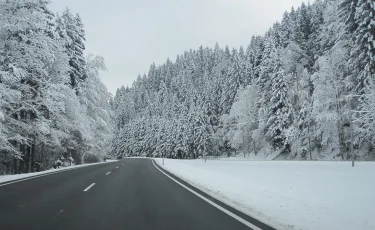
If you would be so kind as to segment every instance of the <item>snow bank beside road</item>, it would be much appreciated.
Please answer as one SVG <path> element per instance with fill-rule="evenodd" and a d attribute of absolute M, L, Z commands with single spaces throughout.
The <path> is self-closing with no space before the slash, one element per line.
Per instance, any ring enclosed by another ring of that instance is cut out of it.
<path fill-rule="evenodd" d="M 102 163 L 115 162 L 119 160 L 108 159 L 104 162 Z"/>
<path fill-rule="evenodd" d="M 157 163 L 170 172 L 192 184 L 220 200 L 278 229 L 329 230 L 337 229 L 344 230 L 375 230 L 375 163 L 367 162 L 358 162 L 356 167 L 352 168 L 349 162 L 304 162 L 270 161 L 209 161 L 205 162 L 201 160 L 174 160 L 166 159 L 163 167 L 161 159 L 156 159 Z"/>
<path fill-rule="evenodd" d="M 112 162 L 117 161 L 118 160 L 111 160 L 111 161 L 95 163 L 78 165 L 70 166 L 66 167 L 62 167 L 58 169 L 52 169 L 39 172 L 29 173 L 22 174 L 6 175 L 0 175 L 0 183 L 2 183 L 10 181 L 32 177 L 50 173 L 57 172 L 70 169 L 85 167 L 94 165 Z"/>

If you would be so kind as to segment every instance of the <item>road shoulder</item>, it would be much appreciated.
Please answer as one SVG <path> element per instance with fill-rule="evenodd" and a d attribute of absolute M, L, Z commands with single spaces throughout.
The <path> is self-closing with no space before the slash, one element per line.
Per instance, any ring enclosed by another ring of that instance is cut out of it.
<path fill-rule="evenodd" d="M 202 196 L 212 202 L 233 214 L 250 223 L 260 229 L 265 230 L 276 230 L 276 229 L 270 226 L 269 226 L 262 222 L 252 217 L 247 215 L 240 211 L 228 205 L 213 197 L 194 186 L 178 177 L 168 171 L 160 166 L 156 161 L 152 159 L 153 165 L 162 172 L 166 174 L 178 182 Z"/>

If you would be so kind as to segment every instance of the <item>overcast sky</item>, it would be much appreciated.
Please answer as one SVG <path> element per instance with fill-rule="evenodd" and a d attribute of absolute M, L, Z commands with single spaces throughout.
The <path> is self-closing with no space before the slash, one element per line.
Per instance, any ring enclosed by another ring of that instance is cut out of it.
<path fill-rule="evenodd" d="M 107 0 L 52 0 L 51 9 L 55 12 L 63 12 L 67 6 L 73 13 L 79 13 L 85 25 L 86 35 L 86 52 L 104 56 L 109 71 L 101 74 L 102 79 L 110 92 L 114 94 L 121 85 L 131 85 L 139 74 L 147 73 L 150 65 L 154 62 L 158 65 L 164 63 L 168 57 L 174 61 L 177 55 L 189 49 L 197 49 L 200 45 L 213 47 L 217 41 L 222 48 L 226 45 L 237 48 L 242 45 L 246 48 L 250 41 L 251 36 L 263 34 L 275 21 L 280 21 L 285 10 L 289 11 L 292 6 L 298 7 L 303 2 L 308 2 L 308 0 Z"/>

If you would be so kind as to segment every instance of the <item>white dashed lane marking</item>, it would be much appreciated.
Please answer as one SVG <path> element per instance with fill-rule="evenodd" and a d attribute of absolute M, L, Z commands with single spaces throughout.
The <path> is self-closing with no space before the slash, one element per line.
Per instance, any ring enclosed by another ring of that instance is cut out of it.
<path fill-rule="evenodd" d="M 54 219 L 63 212 L 63 210 L 59 210 L 61 211 L 57 213 L 52 219 Z"/>
<path fill-rule="evenodd" d="M 82 191 L 86 192 L 96 184 L 94 183 L 93 183 L 85 189 Z"/>

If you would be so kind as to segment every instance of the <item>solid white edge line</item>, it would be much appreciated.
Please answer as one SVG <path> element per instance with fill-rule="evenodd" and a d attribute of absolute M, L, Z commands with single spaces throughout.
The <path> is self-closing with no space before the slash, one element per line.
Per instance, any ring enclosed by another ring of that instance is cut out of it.
<path fill-rule="evenodd" d="M 95 183 L 93 183 L 84 190 L 83 191 L 85 192 L 89 190 L 89 189 L 95 185 Z"/>
<path fill-rule="evenodd" d="M 3 183 L 5 184 L 0 184 L 0 187 L 20 182 L 37 178 L 54 174 L 59 173 L 60 173 L 72 170 L 88 167 L 98 165 L 100 164 L 91 164 L 93 165 L 89 165 L 80 167 L 74 167 L 61 170 L 57 171 L 47 172 L 39 175 L 26 177 L 22 179 L 14 179 L 14 181 L 6 182 Z M 106 163 L 110 163 L 112 162 L 108 162 Z"/>
<path fill-rule="evenodd" d="M 108 175 L 112 172 L 108 172 L 104 175 Z"/>
<path fill-rule="evenodd" d="M 40 177 L 46 176 L 58 173 L 60 173 L 76 169 L 81 168 L 83 167 L 76 167 L 78 168 L 74 168 L 62 170 L 48 173 L 41 174 L 39 175 L 27 177 L 23 179 L 18 180 L 7 183 L 1 184 L 0 187 L 3 186 L 11 184 L 20 182 L 33 179 Z"/>
<path fill-rule="evenodd" d="M 155 164 L 154 160 L 152 160 L 152 162 L 155 168 L 157 169 L 166 176 L 181 186 L 200 198 L 210 204 L 228 215 L 247 226 L 253 229 L 254 230 L 262 230 L 262 229 L 254 225 L 242 218 L 233 213 L 226 209 L 215 203 L 198 193 L 181 183 L 158 168 Z"/>

